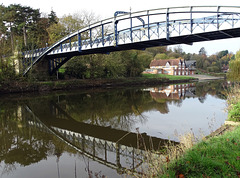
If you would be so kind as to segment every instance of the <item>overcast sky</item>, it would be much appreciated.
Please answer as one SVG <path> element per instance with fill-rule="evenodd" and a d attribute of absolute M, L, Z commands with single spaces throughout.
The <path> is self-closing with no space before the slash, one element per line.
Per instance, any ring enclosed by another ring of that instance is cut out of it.
<path fill-rule="evenodd" d="M 188 6 L 204 5 L 233 6 L 240 6 L 240 0 L 148 0 L 144 1 L 138 0 L 85 0 L 57 0 L 59 1 L 53 0 L 0 0 L 0 3 L 6 6 L 10 4 L 20 4 L 25 6 L 29 6 L 35 9 L 40 9 L 40 12 L 43 13 L 49 14 L 52 8 L 56 12 L 58 17 L 65 15 L 76 13 L 80 11 L 85 10 L 90 12 L 94 12 L 96 15 L 100 15 L 102 19 L 112 17 L 115 11 L 129 11 L 131 7 L 132 12 L 143 10 L 161 8 L 167 7 Z M 206 50 L 209 56 L 210 55 L 222 50 L 226 50 L 226 49 L 235 53 L 240 49 L 240 38 L 235 39 L 225 40 L 220 40 L 208 42 L 195 43 L 191 46 L 187 45 L 182 45 L 184 51 L 192 53 L 198 53 L 201 47 L 205 47 Z"/>

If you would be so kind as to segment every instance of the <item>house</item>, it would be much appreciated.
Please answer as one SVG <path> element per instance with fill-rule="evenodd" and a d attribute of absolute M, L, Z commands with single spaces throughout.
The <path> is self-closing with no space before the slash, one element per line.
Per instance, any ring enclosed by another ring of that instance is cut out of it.
<path fill-rule="evenodd" d="M 186 97 L 196 97 L 195 92 L 195 90 L 196 88 L 194 83 L 190 83 L 192 84 L 178 84 L 166 86 L 162 86 L 157 88 L 156 87 L 151 89 L 150 92 L 150 94 L 155 101 L 159 101 L 176 100 L 184 99 Z"/>
<path fill-rule="evenodd" d="M 151 61 L 150 65 L 150 69 L 155 72 L 152 73 L 164 74 L 171 75 L 193 75 L 195 69 L 191 68 L 188 68 L 188 67 L 184 59 L 179 58 L 177 59 L 163 59 L 157 60 L 155 59 Z"/>
<path fill-rule="evenodd" d="M 189 75 L 194 75 L 196 70 L 196 60 L 188 60 L 190 61 L 185 61 L 186 65 L 186 67 L 187 67 L 189 71 Z"/>

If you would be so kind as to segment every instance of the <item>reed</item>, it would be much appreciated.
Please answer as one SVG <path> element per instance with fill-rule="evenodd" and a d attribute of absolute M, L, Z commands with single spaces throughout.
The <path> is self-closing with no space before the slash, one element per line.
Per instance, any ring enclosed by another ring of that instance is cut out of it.
<path fill-rule="evenodd" d="M 159 176 L 167 174 L 169 167 L 170 163 L 182 157 L 186 150 L 191 149 L 192 147 L 197 141 L 192 132 L 189 133 L 179 137 L 180 143 L 176 145 L 170 142 L 163 146 L 163 148 L 159 151 L 145 150 L 145 153 L 143 163 L 140 169 L 141 174 L 137 174 L 132 172 L 128 172 L 129 175 L 139 178 L 159 177 Z"/>
<path fill-rule="evenodd" d="M 240 84 L 236 84 L 235 82 L 234 86 L 231 87 L 228 92 L 227 102 L 228 106 L 227 105 L 228 116 L 228 120 L 231 121 L 235 121 L 239 122 L 240 120 Z"/>

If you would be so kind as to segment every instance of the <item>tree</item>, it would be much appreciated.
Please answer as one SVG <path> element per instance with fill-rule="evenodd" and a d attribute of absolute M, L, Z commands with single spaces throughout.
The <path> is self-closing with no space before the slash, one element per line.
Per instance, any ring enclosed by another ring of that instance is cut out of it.
<path fill-rule="evenodd" d="M 239 81 L 240 81 L 240 50 L 238 51 L 237 52 L 235 58 L 236 59 L 231 60 L 229 63 L 229 71 L 227 75 L 227 76 L 230 80 Z"/>
<path fill-rule="evenodd" d="M 158 47 L 154 47 L 148 48 L 145 50 L 150 53 L 151 54 L 153 55 L 151 56 L 156 56 L 156 54 L 161 53 L 166 53 L 167 51 L 167 46 L 162 46 Z"/>
<path fill-rule="evenodd" d="M 4 8 L 3 19 L 5 27 L 6 29 L 7 27 L 8 31 L 6 31 L 6 35 L 7 41 L 10 37 L 12 53 L 15 49 L 16 38 L 17 39 L 20 46 L 24 46 L 26 49 L 29 41 L 30 41 L 34 42 L 35 40 L 28 38 L 33 38 L 37 35 L 35 33 L 37 29 L 37 23 L 40 19 L 40 14 L 39 9 L 33 9 L 30 7 L 26 6 L 22 6 L 19 4 L 12 4 Z"/>
<path fill-rule="evenodd" d="M 143 64 L 138 59 L 139 51 L 133 50 L 129 50 L 131 51 L 125 51 L 121 52 L 121 54 L 122 60 L 126 68 L 126 77 L 135 77 L 140 76 L 140 75 L 144 69 Z"/>
<path fill-rule="evenodd" d="M 168 54 L 163 53 L 159 53 L 153 58 L 157 60 L 164 59 L 168 59 L 170 58 L 166 55 Z"/>
<path fill-rule="evenodd" d="M 58 24 L 52 24 L 48 29 L 47 27 L 47 32 L 49 37 L 48 41 L 50 45 L 56 42 L 62 38 L 67 35 L 67 33 L 65 27 L 60 23 L 56 23 Z"/>
<path fill-rule="evenodd" d="M 183 50 L 181 45 L 176 45 L 178 46 L 174 47 L 173 51 L 174 53 L 183 54 Z"/>
<path fill-rule="evenodd" d="M 149 68 L 149 66 L 152 60 L 154 59 L 150 53 L 146 52 L 140 52 L 138 55 L 138 60 L 141 61 L 142 64 L 144 68 Z"/>
<path fill-rule="evenodd" d="M 66 71 L 65 73 L 70 76 L 73 77 L 81 79 L 86 78 L 86 72 L 87 68 L 86 64 L 80 59 L 84 57 L 76 56 L 78 57 L 75 57 L 66 64 Z"/>
<path fill-rule="evenodd" d="M 199 51 L 199 55 L 206 55 L 207 53 L 204 47 L 202 47 Z"/>
<path fill-rule="evenodd" d="M 224 50 L 219 52 L 218 53 L 217 55 L 219 59 L 227 55 L 228 54 L 228 50 Z"/>
<path fill-rule="evenodd" d="M 37 26 L 37 27 L 35 31 L 32 35 L 36 35 L 34 36 L 36 37 L 32 38 L 36 44 L 35 46 L 39 47 L 37 48 L 42 48 L 47 46 L 45 45 L 49 43 L 49 35 L 47 29 L 48 31 L 49 26 L 49 22 L 47 18 L 42 18 L 38 21 Z"/>
<path fill-rule="evenodd" d="M 188 53 L 186 54 L 184 54 L 183 59 L 187 61 L 191 60 L 192 54 Z"/>
<path fill-rule="evenodd" d="M 0 41 L 2 39 L 2 35 L 3 37 L 6 33 L 6 29 L 7 31 L 4 20 L 5 10 L 6 9 L 5 6 L 1 5 L 0 6 Z"/>
<path fill-rule="evenodd" d="M 126 66 L 123 62 L 123 60 L 121 56 L 121 52 L 113 52 L 108 55 L 106 55 L 104 56 L 105 62 L 104 66 L 105 66 L 104 72 L 105 70 L 105 77 L 110 78 L 115 78 L 124 77 L 126 74 Z"/>
<path fill-rule="evenodd" d="M 56 14 L 56 11 L 55 13 L 52 9 L 49 15 L 48 13 L 48 20 L 49 26 L 53 24 L 57 24 L 59 20 Z"/>

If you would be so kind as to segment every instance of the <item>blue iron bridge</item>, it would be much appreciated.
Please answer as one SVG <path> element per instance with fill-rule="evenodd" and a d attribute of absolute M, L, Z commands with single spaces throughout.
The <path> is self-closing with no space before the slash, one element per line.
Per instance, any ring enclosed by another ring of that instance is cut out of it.
<path fill-rule="evenodd" d="M 86 27 L 68 35 L 49 47 L 22 52 L 23 62 L 23 75 L 27 74 L 30 69 L 41 60 L 48 60 L 49 72 L 50 75 L 54 73 L 65 63 L 74 56 L 92 54 L 107 54 L 110 52 L 134 49 L 138 49 L 142 50 L 149 47 L 182 44 L 187 44 L 191 45 L 193 42 L 197 42 L 215 40 L 240 37 L 240 6 L 190 6 L 186 7 L 182 7 L 164 8 L 134 12 L 127 12 L 119 11 L 115 12 L 113 17 L 90 25 Z"/>

